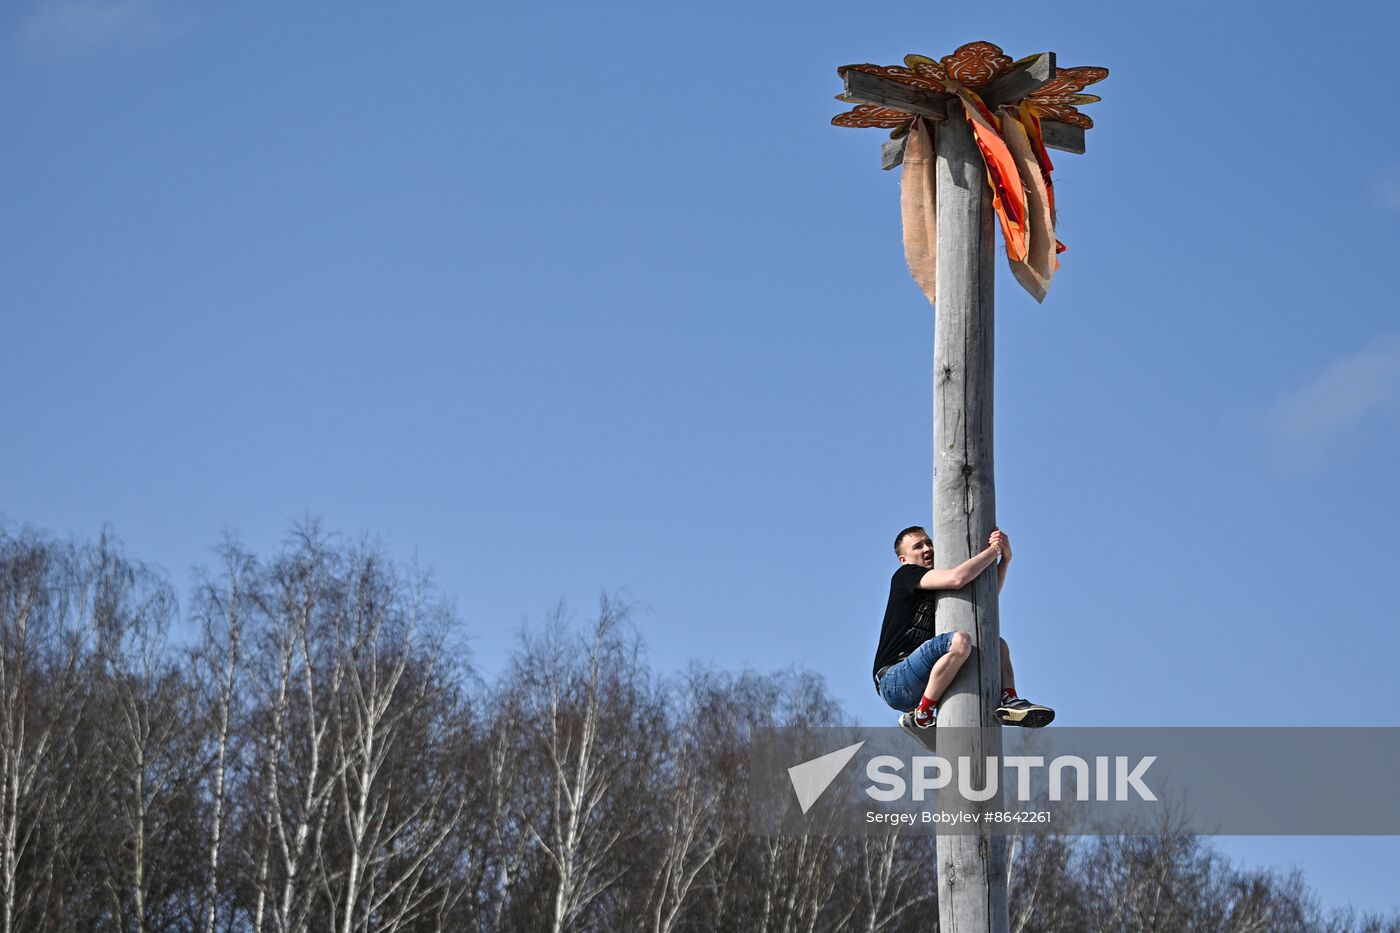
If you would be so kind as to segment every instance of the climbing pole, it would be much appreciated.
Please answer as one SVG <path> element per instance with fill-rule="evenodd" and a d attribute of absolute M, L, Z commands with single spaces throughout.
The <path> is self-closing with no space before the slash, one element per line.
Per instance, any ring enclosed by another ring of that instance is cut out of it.
<path fill-rule="evenodd" d="M 1013 276 L 1039 302 L 1046 297 L 1064 247 L 1055 236 L 1056 207 L 1048 148 L 1082 154 L 1085 131 L 1094 124 L 1077 108 L 1100 99 L 1081 91 L 1109 74 L 1101 67 L 1057 68 L 1055 53 L 1042 53 L 1014 62 L 991 42 L 971 42 L 940 59 L 909 54 L 902 65 L 855 64 L 837 69 L 846 86 L 839 99 L 857 106 L 833 119 L 833 125 L 891 129 L 881 157 L 884 169 L 902 165 L 901 200 L 906 260 L 916 281 L 935 308 L 933 485 L 935 562 L 938 568 L 953 568 L 981 549 L 996 526 L 993 444 L 994 308 L 994 226 L 1000 226 Z M 978 649 L 939 703 L 939 754 L 953 761 L 966 755 L 974 767 L 970 786 L 985 787 L 987 757 L 1001 758 L 1001 735 L 993 714 L 1001 693 L 997 574 L 985 573 L 963 591 L 940 593 L 936 618 L 939 632 L 966 631 Z M 937 840 L 940 930 L 997 932 L 1009 930 L 1006 836 L 942 833 Z M 1001 793 L 971 807 L 986 812 L 1002 810 Z"/>

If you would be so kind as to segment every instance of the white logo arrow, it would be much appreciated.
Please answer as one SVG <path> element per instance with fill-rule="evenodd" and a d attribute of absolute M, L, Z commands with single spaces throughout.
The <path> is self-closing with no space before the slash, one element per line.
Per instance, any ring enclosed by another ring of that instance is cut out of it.
<path fill-rule="evenodd" d="M 789 768 L 788 773 L 803 813 L 807 813 L 865 742 L 857 743 Z"/>

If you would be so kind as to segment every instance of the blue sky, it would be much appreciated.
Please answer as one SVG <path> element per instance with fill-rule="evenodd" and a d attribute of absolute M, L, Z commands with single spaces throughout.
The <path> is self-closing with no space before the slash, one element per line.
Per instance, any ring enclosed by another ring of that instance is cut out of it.
<path fill-rule="evenodd" d="M 11 521 L 89 537 L 109 522 L 134 554 L 159 563 L 183 586 L 227 529 L 264 554 L 306 513 L 429 565 L 456 602 L 484 673 L 497 670 L 522 622 L 564 598 L 583 619 L 603 589 L 629 592 L 656 666 L 812 667 L 865 723 L 889 718 L 867 682 L 898 527 L 929 519 L 931 311 L 902 266 L 896 174 L 878 171 L 881 131 L 833 129 L 838 64 L 943 54 L 972 38 L 1110 69 L 1084 156 L 1056 156 L 1063 266 L 1043 307 L 998 270 L 998 506 L 1017 556 L 1001 607 L 1023 691 L 1079 725 L 1395 725 L 1399 561 L 1400 335 L 1393 271 L 1400 226 L 1400 124 L 1383 95 L 1400 12 L 1382 3 L 1076 4 L 1053 12 L 1027 4 L 858 12 L 832 2 L 717 2 L 695 9 L 658 4 L 252 3 L 218 7 L 150 0 L 18 0 L 0 7 L 0 200 L 1 512 Z M 1299 864 L 1328 899 L 1390 909 L 1400 840 L 1225 840 L 1226 851 L 1257 864 Z"/>

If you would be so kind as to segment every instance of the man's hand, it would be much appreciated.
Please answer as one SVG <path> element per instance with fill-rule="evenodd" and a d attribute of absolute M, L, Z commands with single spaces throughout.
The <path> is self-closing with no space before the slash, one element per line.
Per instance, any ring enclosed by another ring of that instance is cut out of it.
<path fill-rule="evenodd" d="M 993 531 L 989 537 L 989 546 L 998 547 L 1001 553 L 1001 559 L 1003 562 L 1011 560 L 1011 548 L 1009 538 L 1005 533 L 998 529 Z"/>
<path fill-rule="evenodd" d="M 1004 585 L 1009 568 L 1009 563 L 1011 559 L 1011 549 L 1009 537 L 999 529 L 995 529 L 989 537 L 989 544 L 1000 549 L 1000 560 L 997 565 L 997 584 L 999 593 Z"/>

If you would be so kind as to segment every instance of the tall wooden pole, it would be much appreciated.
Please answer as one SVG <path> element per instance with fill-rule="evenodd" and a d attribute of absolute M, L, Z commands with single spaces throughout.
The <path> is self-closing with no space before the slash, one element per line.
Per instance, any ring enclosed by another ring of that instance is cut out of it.
<path fill-rule="evenodd" d="M 996 523 L 993 448 L 994 305 L 994 216 L 985 166 L 961 106 L 955 101 L 935 133 L 938 237 L 934 369 L 934 535 L 936 567 L 952 568 L 984 548 Z M 1001 757 L 1001 735 L 993 714 L 1001 691 L 998 605 L 995 569 L 987 571 L 965 590 L 939 596 L 936 616 L 938 632 L 963 631 L 970 635 L 976 650 L 940 703 L 938 753 L 954 761 L 965 754 L 974 765 L 971 787 L 984 788 L 986 756 Z M 960 933 L 1003 933 L 1009 929 L 1006 837 L 984 833 L 980 835 L 942 834 L 937 838 L 940 929 Z M 977 806 L 985 811 L 1002 809 L 1002 793 Z M 991 727 L 955 733 L 944 732 L 949 727 Z"/>

